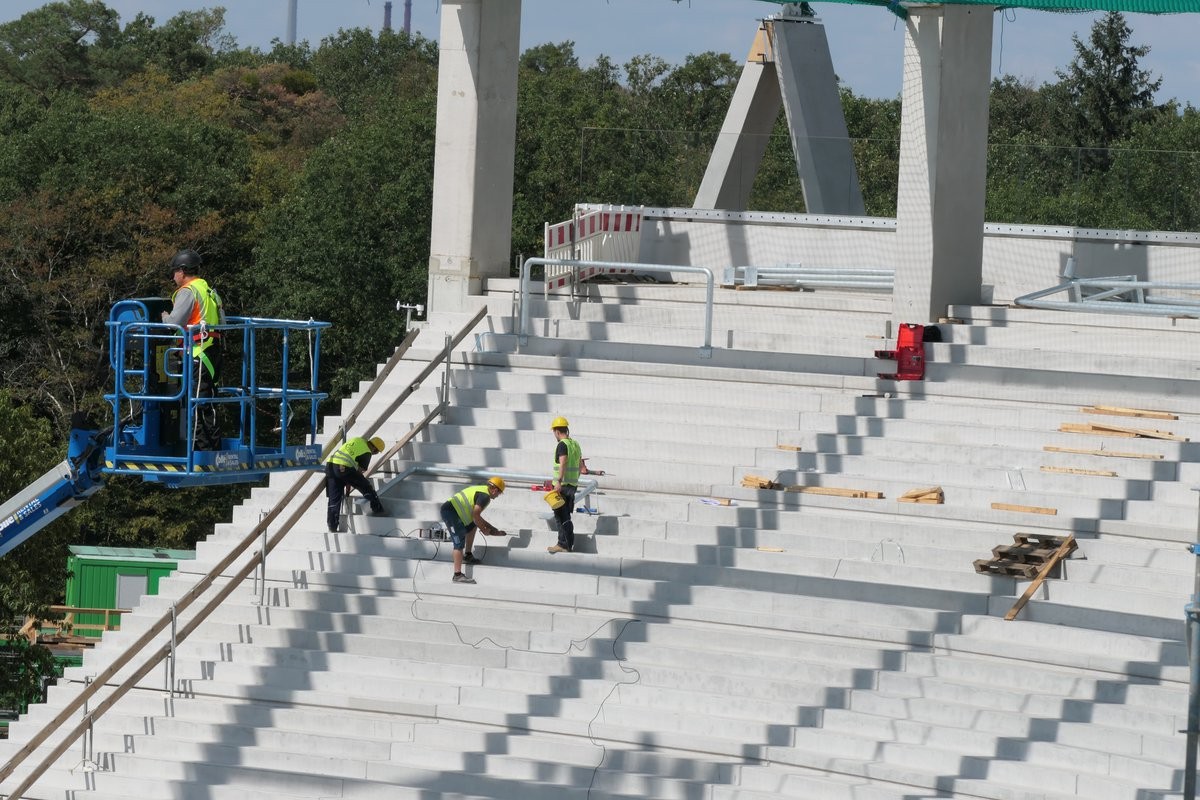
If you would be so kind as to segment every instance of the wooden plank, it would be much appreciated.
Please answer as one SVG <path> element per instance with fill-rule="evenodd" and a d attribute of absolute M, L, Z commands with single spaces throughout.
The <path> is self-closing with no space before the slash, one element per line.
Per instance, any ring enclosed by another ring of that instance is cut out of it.
<path fill-rule="evenodd" d="M 1092 423 L 1062 423 L 1058 429 L 1062 432 L 1066 432 L 1132 438 L 1150 438 L 1184 442 L 1189 441 L 1187 437 L 1156 429 L 1136 428 L 1121 426 Z"/>
<path fill-rule="evenodd" d="M 1117 477 L 1117 473 L 1113 471 L 1068 467 L 1063 467 L 1044 465 L 1039 468 L 1044 472 L 1079 475 L 1105 477 Z"/>
<path fill-rule="evenodd" d="M 1107 457 L 1130 458 L 1137 459 L 1160 460 L 1165 457 L 1160 454 L 1137 453 L 1112 451 L 1093 449 L 1072 448 L 1048 445 L 1042 448 L 1048 452 L 1056 452 Z"/>
<path fill-rule="evenodd" d="M 931 487 L 915 489 L 904 492 L 900 497 L 900 499 L 909 498 L 913 498 L 913 499 L 932 494 L 942 494 L 942 486 L 934 486 Z"/>
<path fill-rule="evenodd" d="M 802 452 L 802 447 L 797 445 L 785 444 L 778 444 L 775 448 L 782 450 L 796 452 Z"/>
<path fill-rule="evenodd" d="M 1005 620 L 1010 621 L 1014 619 L 1020 611 L 1028 602 L 1054 566 L 1073 551 L 1077 545 L 1073 534 L 1068 536 L 1054 554 L 1046 563 L 1023 594 L 1005 616 Z"/>
<path fill-rule="evenodd" d="M 1188 438 L 1184 436 L 1174 434 L 1168 431 L 1153 429 L 1137 428 L 1093 423 L 1089 423 L 1092 428 L 1107 434 L 1187 442 Z"/>
<path fill-rule="evenodd" d="M 1095 405 L 1088 407 L 1084 407 L 1080 410 L 1085 413 L 1118 416 L 1125 416 L 1171 420 L 1179 420 L 1178 415 L 1169 412 L 1128 408 L 1102 405 Z"/>
<path fill-rule="evenodd" d="M 1087 423 L 1062 423 L 1059 428 L 1059 432 L 1064 432 L 1095 435 L 1117 436 L 1131 438 L 1136 438 L 1137 434 L 1126 432 L 1122 432 L 1114 430 L 1109 430 Z"/>
<path fill-rule="evenodd" d="M 1030 513 L 1046 515 L 1057 515 L 1057 509 L 1053 508 L 1039 507 L 993 502 L 990 507 L 995 510 Z"/>
<path fill-rule="evenodd" d="M 762 552 L 769 552 L 778 553 L 787 552 L 783 548 L 767 546 L 759 546 L 755 549 Z"/>
<path fill-rule="evenodd" d="M 897 501 L 902 503 L 925 504 L 944 504 L 944 498 L 940 495 L 915 498 L 898 498 Z"/>
<path fill-rule="evenodd" d="M 786 492 L 805 493 L 866 499 L 883 499 L 884 496 L 882 492 L 866 490 L 819 486 L 793 485 L 786 488 Z"/>

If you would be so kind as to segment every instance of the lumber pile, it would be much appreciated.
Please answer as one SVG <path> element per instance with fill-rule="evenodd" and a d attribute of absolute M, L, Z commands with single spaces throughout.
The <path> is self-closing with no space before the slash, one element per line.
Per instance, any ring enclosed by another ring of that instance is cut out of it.
<path fill-rule="evenodd" d="M 744 475 L 740 484 L 744 488 L 777 490 L 782 488 L 781 484 L 768 478 L 752 475 Z"/>
<path fill-rule="evenodd" d="M 944 504 L 944 494 L 941 486 L 934 486 L 907 491 L 898 498 L 898 502 L 906 503 L 929 504 Z"/>

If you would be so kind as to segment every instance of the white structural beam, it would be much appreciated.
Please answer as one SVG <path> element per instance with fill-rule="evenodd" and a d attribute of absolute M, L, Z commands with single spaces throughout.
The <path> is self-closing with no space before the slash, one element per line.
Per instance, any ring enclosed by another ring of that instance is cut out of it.
<path fill-rule="evenodd" d="M 775 51 L 783 103 L 802 186 L 806 208 L 809 213 L 861 215 L 865 212 L 841 101 L 824 26 L 809 19 L 785 15 L 771 25 L 772 43 Z"/>
<path fill-rule="evenodd" d="M 469 296 L 482 294 L 484 277 L 508 277 L 511 242 L 512 204 L 521 0 L 442 0 L 431 241 L 428 271 L 428 304 L 431 311 L 458 311 L 470 306 Z"/>
<path fill-rule="evenodd" d="M 694 204 L 694 208 L 746 210 L 757 171 L 781 106 L 785 112 L 807 210 L 811 213 L 863 215 L 864 207 L 824 27 L 813 19 L 802 16 L 790 5 L 779 17 L 764 20 L 752 46 Z"/>
<path fill-rule="evenodd" d="M 917 323 L 936 322 L 950 304 L 972 304 L 980 302 L 985 201 L 989 79 L 994 7 L 931 6 L 908 8 L 905 42 L 897 224 L 897 265 L 894 300 L 896 321 Z"/>
<path fill-rule="evenodd" d="M 760 27 L 744 66 L 700 187 L 694 202 L 694 208 L 739 211 L 747 210 L 754 180 L 782 105 L 782 99 L 774 61 L 769 55 L 770 50 L 765 27 Z"/>

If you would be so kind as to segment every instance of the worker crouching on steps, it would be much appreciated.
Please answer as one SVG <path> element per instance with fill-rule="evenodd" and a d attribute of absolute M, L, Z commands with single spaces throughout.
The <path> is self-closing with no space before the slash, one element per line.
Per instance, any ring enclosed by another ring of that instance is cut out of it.
<path fill-rule="evenodd" d="M 326 477 L 326 493 L 328 500 L 327 523 L 329 532 L 335 533 L 339 530 L 341 506 L 344 495 L 351 489 L 357 489 L 369 502 L 373 514 L 379 516 L 387 514 L 384 507 L 364 472 L 369 468 L 371 456 L 382 451 L 385 446 L 381 437 L 373 437 L 369 440 L 358 436 L 349 439 L 330 456 L 325 465 Z"/>
<path fill-rule="evenodd" d="M 574 530 L 571 516 L 574 506 L 579 479 L 583 462 L 580 444 L 570 437 L 568 420 L 560 416 L 552 420 L 551 427 L 557 442 L 554 458 L 553 480 L 553 489 L 560 494 L 564 502 L 553 510 L 558 529 L 557 543 L 547 548 L 550 553 L 572 552 L 574 547 Z"/>
<path fill-rule="evenodd" d="M 492 476 L 483 484 L 468 487 L 458 492 L 442 504 L 440 511 L 442 520 L 450 533 L 453 549 L 453 563 L 454 567 L 453 582 L 473 584 L 476 580 L 465 575 L 462 570 L 463 563 L 471 565 L 480 563 L 472 551 L 476 529 L 486 535 L 507 536 L 506 531 L 497 529 L 483 518 L 482 513 L 494 499 L 505 491 L 505 482 L 500 476 Z"/>

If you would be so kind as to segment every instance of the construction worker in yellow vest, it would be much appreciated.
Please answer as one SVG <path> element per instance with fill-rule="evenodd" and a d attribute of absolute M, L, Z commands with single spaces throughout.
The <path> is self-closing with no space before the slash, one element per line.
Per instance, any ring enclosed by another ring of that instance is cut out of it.
<path fill-rule="evenodd" d="M 377 516 L 386 515 L 386 511 L 365 473 L 369 467 L 371 456 L 382 451 L 386 445 L 380 437 L 373 437 L 369 440 L 359 437 L 352 437 L 336 449 L 326 462 L 327 525 L 330 532 L 339 532 L 340 515 L 343 496 L 353 489 L 357 489 L 369 501 L 372 513 Z"/>
<path fill-rule="evenodd" d="M 177 287 L 171 298 L 173 310 L 162 313 L 162 321 L 188 330 L 192 339 L 192 396 L 199 398 L 215 398 L 222 364 L 221 332 L 212 328 L 225 323 L 224 307 L 219 295 L 205 280 L 195 275 L 202 262 L 201 256 L 193 250 L 186 249 L 178 252 L 169 262 L 168 275 Z M 218 450 L 222 448 L 222 439 L 218 419 L 217 406 L 211 402 L 197 406 L 194 449 L 205 450 Z"/>
<path fill-rule="evenodd" d="M 580 445 L 570 437 L 568 420 L 561 416 L 552 420 L 551 427 L 557 443 L 554 457 L 553 478 L 553 489 L 561 494 L 563 503 L 553 511 L 558 528 L 558 538 L 556 544 L 548 548 L 549 553 L 572 552 L 574 547 L 574 529 L 571 517 L 583 461 Z"/>
<path fill-rule="evenodd" d="M 498 476 L 491 476 L 485 484 L 470 486 L 456 493 L 443 503 L 440 509 L 441 518 L 450 534 L 453 548 L 454 582 L 472 584 L 476 581 L 462 572 L 463 564 L 473 565 L 481 563 L 472 552 L 475 533 L 477 529 L 485 535 L 505 536 L 507 532 L 496 528 L 483 518 L 482 513 L 489 505 L 491 500 L 503 493 L 506 487 L 504 479 Z"/>

